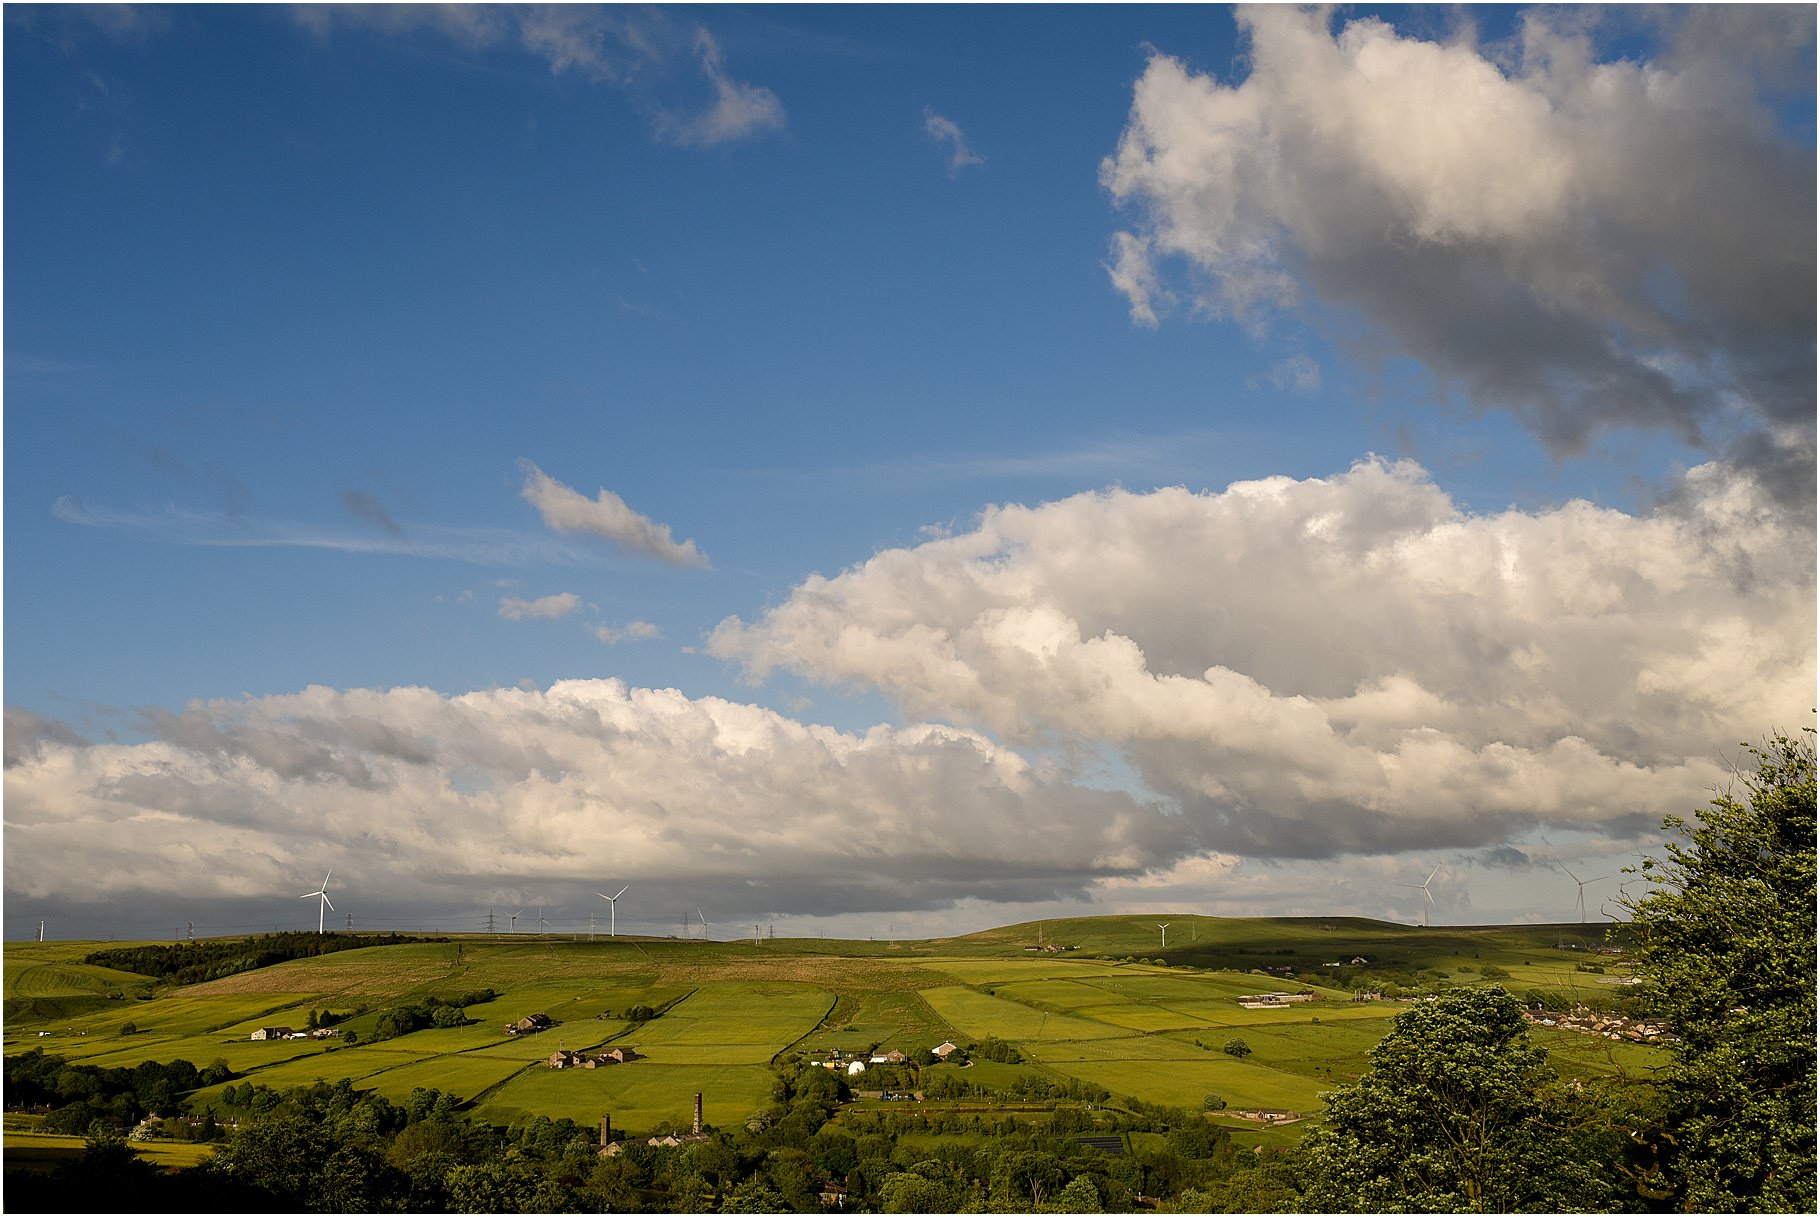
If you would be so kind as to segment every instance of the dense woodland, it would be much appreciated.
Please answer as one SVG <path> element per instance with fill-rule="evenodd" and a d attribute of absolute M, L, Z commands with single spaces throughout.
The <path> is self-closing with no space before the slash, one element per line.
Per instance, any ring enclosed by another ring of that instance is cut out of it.
<path fill-rule="evenodd" d="M 1693 821 L 1670 820 L 1676 840 L 1643 867 L 1657 888 L 1630 906 L 1644 982 L 1639 999 L 1673 1026 L 1672 1064 L 1656 1078 L 1564 1085 L 1529 1038 L 1521 998 L 1497 986 L 1448 989 L 1398 1015 L 1360 1079 L 1329 1094 L 1325 1115 L 1293 1150 L 1244 1152 L 1201 1111 L 1148 1106 L 1064 1082 L 1020 1096 L 1043 1110 L 1017 1115 L 847 1109 L 844 1081 L 790 1053 L 776 1059 L 773 1102 L 744 1125 L 673 1147 L 630 1143 L 616 1156 L 601 1155 L 597 1130 L 543 1116 L 504 1128 L 474 1121 L 450 1095 L 419 1088 L 401 1106 L 342 1081 L 278 1092 L 249 1081 L 219 1091 L 210 1120 L 165 1122 L 170 1135 L 221 1139 L 212 1161 L 165 1174 L 137 1159 L 123 1134 L 148 1112 L 176 1115 L 188 1090 L 232 1079 L 223 1066 L 176 1062 L 97 1070 L 32 1051 L 7 1061 L 7 1102 L 49 1108 L 48 1126 L 87 1135 L 82 1161 L 52 1174 L 8 1176 L 12 1210 L 91 1211 L 130 1207 L 144 1211 L 817 1212 L 835 1184 L 845 1210 L 893 1212 L 1066 1212 L 1729 1211 L 1815 1211 L 1815 784 L 1812 740 L 1777 738 L 1757 751 L 1758 771 Z M 1016 1046 L 993 1040 L 969 1047 L 984 1059 L 1014 1060 Z"/>

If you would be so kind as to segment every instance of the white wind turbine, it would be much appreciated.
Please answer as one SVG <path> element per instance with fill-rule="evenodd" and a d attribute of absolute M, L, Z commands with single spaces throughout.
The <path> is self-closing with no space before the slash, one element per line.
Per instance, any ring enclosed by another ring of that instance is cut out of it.
<path fill-rule="evenodd" d="M 708 928 L 709 924 L 706 919 L 699 905 L 697 910 L 703 932 L 703 940 L 709 939 Z"/>
<path fill-rule="evenodd" d="M 1586 880 L 1580 880 L 1562 863 L 1557 863 L 1576 883 L 1578 888 L 1577 907 L 1580 923 L 1584 924 L 1586 920 L 1584 898 L 1584 887 L 1588 884 L 1610 878 L 1610 876 L 1601 876 Z"/>
<path fill-rule="evenodd" d="M 510 923 L 509 932 L 515 933 L 516 921 L 518 917 L 523 914 L 524 909 L 508 914 Z"/>
<path fill-rule="evenodd" d="M 301 895 L 300 899 L 319 898 L 321 902 L 319 909 L 319 936 L 324 932 L 326 911 L 332 910 L 333 906 L 326 894 L 326 889 L 329 878 L 332 874 L 332 867 L 325 875 L 322 885 L 315 891 Z"/>
<path fill-rule="evenodd" d="M 1154 923 L 1157 924 L 1162 933 L 1162 947 L 1166 949 L 1167 941 L 1167 928 L 1171 923 Z"/>
<path fill-rule="evenodd" d="M 603 893 L 596 893 L 603 899 L 609 902 L 611 912 L 610 917 L 610 937 L 616 936 L 616 907 L 617 901 L 629 888 L 629 884 L 621 888 L 620 892 L 612 896 L 608 896 Z"/>
<path fill-rule="evenodd" d="M 1428 910 L 1435 903 L 1432 894 L 1429 889 L 1429 884 L 1441 868 L 1439 863 L 1421 885 L 1400 883 L 1396 885 L 1412 888 L 1418 888 L 1423 892 L 1424 900 L 1422 924 L 1425 928 L 1429 925 Z"/>

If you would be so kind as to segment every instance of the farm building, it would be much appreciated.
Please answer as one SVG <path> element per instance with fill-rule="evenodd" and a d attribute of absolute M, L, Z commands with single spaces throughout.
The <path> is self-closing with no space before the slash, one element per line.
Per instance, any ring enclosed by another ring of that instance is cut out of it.
<path fill-rule="evenodd" d="M 1240 996 L 1237 1000 L 1242 1007 L 1250 1009 L 1273 1008 L 1293 1003 L 1317 1001 L 1319 996 L 1311 990 L 1302 990 L 1294 993 L 1282 992 Z"/>
<path fill-rule="evenodd" d="M 1284 1109 L 1256 1108 L 1229 1111 L 1225 1114 L 1238 1119 L 1270 1125 L 1277 1125 L 1297 1122 L 1303 1118 L 1301 1114 L 1291 1110 Z"/>
<path fill-rule="evenodd" d="M 249 1038 L 256 1041 L 288 1039 L 293 1038 L 297 1033 L 290 1027 L 268 1027 L 258 1029 L 252 1032 Z"/>
<path fill-rule="evenodd" d="M 519 1035 L 532 1033 L 544 1030 L 553 1026 L 552 1020 L 545 1014 L 537 1013 L 520 1019 L 506 1025 L 505 1030 L 508 1035 Z"/>
<path fill-rule="evenodd" d="M 624 1063 L 639 1058 L 639 1054 L 629 1047 L 622 1046 L 591 1056 L 577 1052 L 560 1049 L 548 1058 L 548 1066 L 553 1069 L 576 1068 L 592 1069 Z"/>
<path fill-rule="evenodd" d="M 944 1041 L 943 1043 L 931 1049 L 931 1053 L 944 1061 L 954 1052 L 958 1050 L 958 1045 L 948 1041 Z"/>
<path fill-rule="evenodd" d="M 863 1073 L 867 1068 L 866 1063 L 858 1060 L 854 1060 L 847 1065 L 846 1070 L 849 1076 L 854 1076 Z"/>
<path fill-rule="evenodd" d="M 869 1064 L 902 1064 L 908 1059 L 903 1052 L 894 1049 L 884 1053 L 874 1053 L 869 1058 Z"/>

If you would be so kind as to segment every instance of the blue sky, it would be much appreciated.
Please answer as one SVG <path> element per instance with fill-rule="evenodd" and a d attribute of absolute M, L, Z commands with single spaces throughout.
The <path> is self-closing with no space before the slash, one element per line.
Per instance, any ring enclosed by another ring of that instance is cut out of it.
<path fill-rule="evenodd" d="M 299 920 L 285 893 L 333 865 L 372 918 L 463 928 L 492 904 L 547 904 L 578 924 L 597 885 L 640 881 L 667 902 L 836 932 L 964 929 L 1061 910 L 1421 914 L 1395 881 L 1441 864 L 1448 921 L 1562 917 L 1559 865 L 1605 872 L 1651 842 L 1653 821 L 1703 802 L 1737 740 L 1800 725 L 1813 700 L 1812 12 L 1528 17 L 1521 9 L 1239 13 L 1214 7 L 8 8 L 6 17 L 5 546 L 8 933 L 47 914 L 75 932 L 133 933 L 133 906 L 229 928 Z M 1662 179 L 1704 159 L 1720 183 L 1665 206 Z M 1704 693 L 1716 647 L 1738 688 Z M 71 842 L 114 842 L 78 867 Z"/>

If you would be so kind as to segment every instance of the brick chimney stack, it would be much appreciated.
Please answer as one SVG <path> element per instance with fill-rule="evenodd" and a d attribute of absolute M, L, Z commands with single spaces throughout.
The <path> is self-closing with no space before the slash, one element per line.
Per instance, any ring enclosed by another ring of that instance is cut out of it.
<path fill-rule="evenodd" d="M 693 1132 L 701 1135 L 703 1127 L 703 1098 L 701 1092 L 695 1092 L 694 1099 Z"/>
<path fill-rule="evenodd" d="M 610 1115 L 602 1115 L 600 1122 L 600 1145 L 603 1150 L 610 1142 Z"/>

